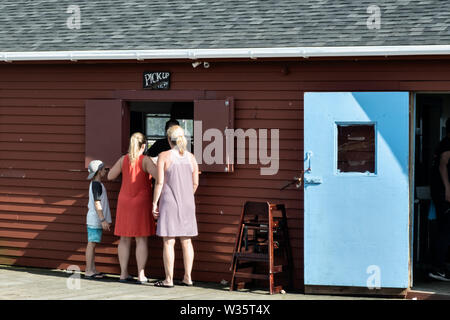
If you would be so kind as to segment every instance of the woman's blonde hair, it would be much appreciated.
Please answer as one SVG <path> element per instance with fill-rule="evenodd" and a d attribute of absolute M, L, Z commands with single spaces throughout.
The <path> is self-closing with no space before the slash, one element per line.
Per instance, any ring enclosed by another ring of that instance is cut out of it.
<path fill-rule="evenodd" d="M 145 136 L 141 133 L 140 132 L 136 132 L 131 136 L 129 146 L 128 154 L 129 158 L 132 163 L 138 158 L 139 154 L 139 152 L 143 144 L 147 143 L 146 140 Z"/>
<path fill-rule="evenodd" d="M 172 143 L 173 144 L 177 146 L 181 154 L 183 155 L 187 148 L 187 140 L 185 137 L 183 128 L 177 125 L 175 125 L 170 127 L 167 131 L 167 135 Z"/>

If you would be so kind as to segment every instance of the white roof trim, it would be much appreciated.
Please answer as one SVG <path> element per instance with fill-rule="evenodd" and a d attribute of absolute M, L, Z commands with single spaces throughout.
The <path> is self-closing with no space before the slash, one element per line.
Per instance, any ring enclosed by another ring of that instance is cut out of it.
<path fill-rule="evenodd" d="M 417 55 L 450 55 L 450 45 L 421 45 L 419 46 L 364 46 L 342 47 L 302 47 L 280 48 L 259 48 L 225 49 L 176 49 L 168 50 L 164 49 L 158 50 L 110 50 L 76 51 L 52 51 L 30 52 L 0 52 L 0 61 L 10 62 L 17 61 L 38 61 L 55 60 L 60 61 L 69 60 L 73 61 L 82 60 L 135 60 L 174 59 L 188 59 L 231 58 L 248 58 L 252 59 L 263 58 L 297 58 L 320 57 L 366 56 L 395 56 L 404 55 L 408 56 Z"/>

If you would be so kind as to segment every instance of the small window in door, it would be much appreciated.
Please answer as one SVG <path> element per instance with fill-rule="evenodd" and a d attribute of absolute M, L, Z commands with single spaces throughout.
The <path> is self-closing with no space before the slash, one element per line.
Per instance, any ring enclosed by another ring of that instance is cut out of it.
<path fill-rule="evenodd" d="M 348 172 L 371 173 L 375 173 L 375 124 L 337 124 L 337 144 L 338 148 L 337 161 L 337 168 L 338 172 Z"/>

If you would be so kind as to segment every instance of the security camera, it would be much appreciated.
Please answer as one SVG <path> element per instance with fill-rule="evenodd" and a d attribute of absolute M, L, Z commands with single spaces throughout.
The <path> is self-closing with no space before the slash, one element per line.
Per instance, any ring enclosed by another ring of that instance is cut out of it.
<path fill-rule="evenodd" d="M 198 61 L 196 61 L 192 63 L 193 68 L 195 68 L 199 66 L 202 62 Z"/>
<path fill-rule="evenodd" d="M 207 62 L 203 62 L 204 69 L 205 68 L 209 68 L 210 66 L 211 65 Z"/>

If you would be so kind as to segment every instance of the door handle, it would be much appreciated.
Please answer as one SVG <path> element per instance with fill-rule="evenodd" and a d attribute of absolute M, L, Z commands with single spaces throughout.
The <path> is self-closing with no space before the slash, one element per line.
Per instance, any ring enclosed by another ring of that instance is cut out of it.
<path fill-rule="evenodd" d="M 307 184 L 322 184 L 323 180 L 322 182 L 322 177 L 318 177 L 308 176 L 304 178 L 304 183 Z"/>
<path fill-rule="evenodd" d="M 285 189 L 289 186 L 295 183 L 297 189 L 301 187 L 304 176 L 304 172 L 302 170 L 300 176 L 301 177 L 294 177 L 293 180 L 281 188 L 280 190 L 284 190 Z"/>

